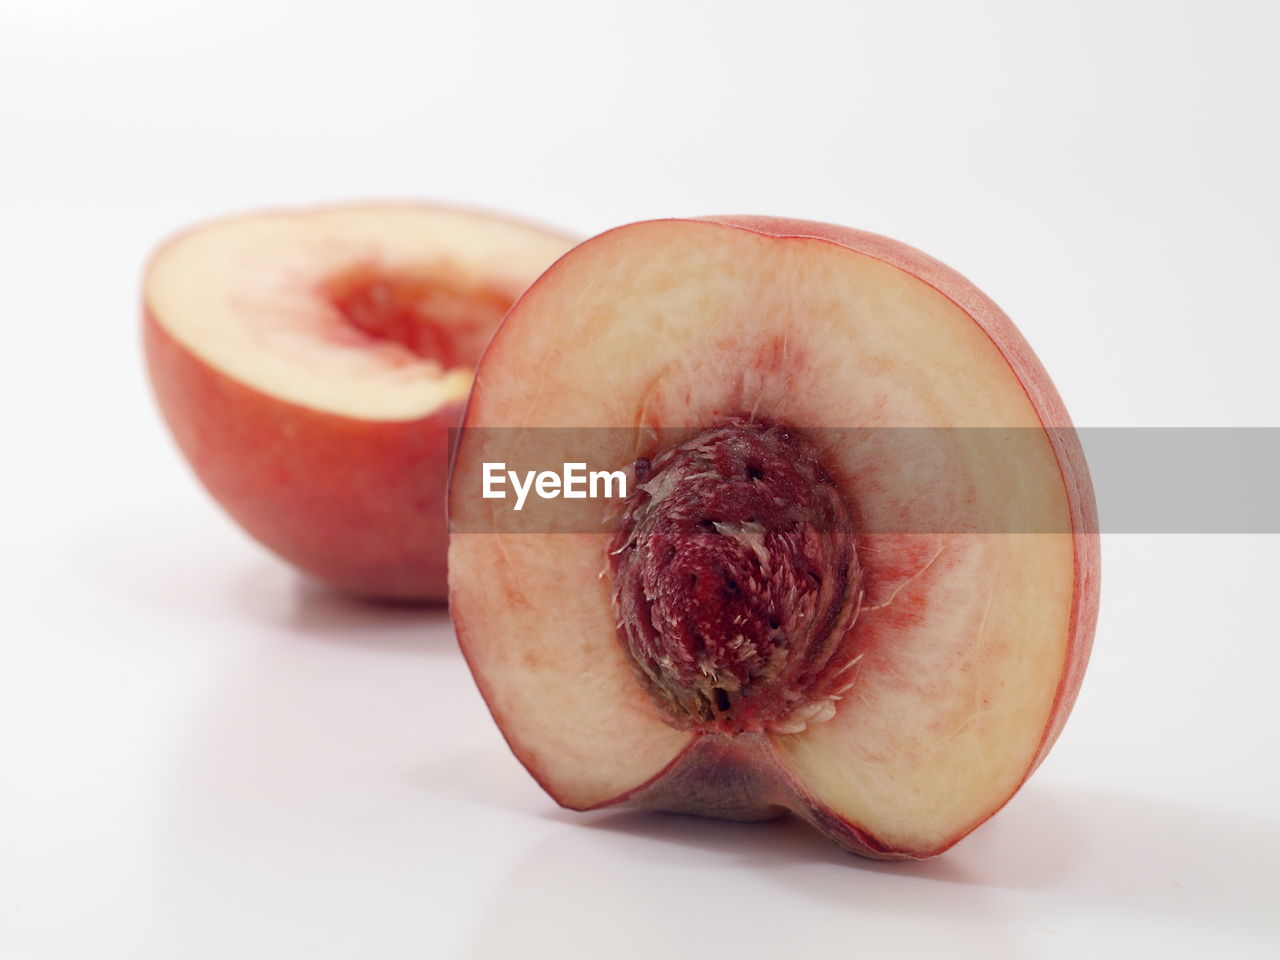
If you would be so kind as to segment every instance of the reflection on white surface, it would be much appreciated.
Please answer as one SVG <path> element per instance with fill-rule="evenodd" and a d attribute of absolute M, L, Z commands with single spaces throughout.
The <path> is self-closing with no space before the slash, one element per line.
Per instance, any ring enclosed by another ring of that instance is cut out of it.
<path fill-rule="evenodd" d="M 1082 704 L 1047 768 L 997 817 L 946 855 L 924 863 L 880 864 L 846 855 L 797 820 L 743 825 L 626 810 L 578 814 L 558 810 L 510 755 L 473 687 L 443 611 L 354 602 L 302 581 L 208 514 L 154 504 L 103 522 L 53 531 L 63 546 L 12 574 L 47 600 L 16 660 L 24 680 L 3 703 L 6 759 L 22 776 L 5 785 L 0 881 L 17 892 L 5 935 L 36 957 L 529 957 L 647 957 L 678 942 L 690 955 L 800 955 L 855 942 L 858 949 L 911 957 L 944 943 L 949 957 L 1075 956 L 1101 943 L 1249 956 L 1277 934 L 1267 866 L 1280 851 L 1277 820 L 1220 788 L 1213 771 L 1236 770 L 1257 801 L 1275 788 L 1275 771 L 1240 766 L 1275 734 L 1221 710 L 1179 711 L 1191 672 L 1182 651 L 1211 625 L 1243 636 L 1263 613 L 1256 583 L 1207 574 L 1224 608 L 1203 613 L 1183 640 L 1174 628 L 1190 614 L 1158 604 L 1182 560 L 1139 537 L 1109 541 L 1111 578 L 1134 585 L 1104 611 L 1103 636 L 1134 636 L 1153 616 L 1162 622 L 1157 665 L 1145 640 L 1102 646 Z M 1263 571 L 1263 540 L 1206 536 L 1194 545 L 1207 570 L 1224 570 L 1252 549 L 1254 570 Z M 1149 715 L 1163 717 L 1159 739 L 1132 721 L 1131 685 L 1140 680 Z M 76 603 L 53 603 L 64 562 L 80 583 Z M 1234 703 L 1265 677 L 1236 677 Z M 165 534 L 136 540 L 151 516 Z M 1208 774 L 1183 769 L 1192 756 Z"/>
<path fill-rule="evenodd" d="M 1244 955 L 1277 932 L 1267 885 L 1239 889 L 1239 864 L 1280 855 L 1280 833 L 1268 822 L 1250 818 L 1223 825 L 1221 811 L 1184 806 L 1151 796 L 1123 796 L 1070 788 L 1030 787 L 1011 809 L 942 858 L 920 863 L 882 864 L 846 856 L 794 819 L 767 824 L 734 824 L 636 812 L 595 815 L 586 831 L 555 835 L 531 852 L 508 873 L 504 889 L 488 906 L 471 943 L 473 957 L 517 957 L 531 943 L 548 943 L 551 917 L 574 915 L 555 941 L 573 956 L 589 956 L 594 945 L 607 941 L 614 956 L 650 957 L 674 940 L 744 956 L 806 955 L 856 938 L 859 948 L 900 956 L 922 956 L 946 943 L 948 956 L 1082 955 L 1097 944 L 1150 943 L 1153 936 L 1186 949 L 1222 949 Z"/>

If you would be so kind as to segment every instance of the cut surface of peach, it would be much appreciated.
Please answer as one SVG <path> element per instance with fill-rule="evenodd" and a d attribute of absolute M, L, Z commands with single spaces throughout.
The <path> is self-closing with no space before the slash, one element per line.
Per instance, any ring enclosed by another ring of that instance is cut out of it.
<path fill-rule="evenodd" d="M 559 234 L 497 217 L 424 205 L 370 204 L 244 215 L 200 226 L 171 239 L 152 257 L 144 281 L 144 332 L 149 369 L 158 401 L 178 444 L 208 489 L 251 535 L 302 569 L 343 589 L 380 598 L 442 600 L 445 590 L 447 431 L 455 426 L 471 382 L 472 368 L 506 310 L 527 284 L 571 245 Z"/>
<path fill-rule="evenodd" d="M 1091 486 L 1075 434 L 1049 378 L 1008 319 L 966 280 L 911 248 L 872 234 L 800 221 L 730 218 L 647 222 L 619 228 L 580 245 L 541 277 L 509 314 L 478 368 L 451 479 L 450 609 L 478 684 L 515 754 L 559 803 L 578 809 L 621 803 L 745 819 L 794 810 L 851 850 L 877 857 L 925 857 L 945 849 L 1001 808 L 1045 755 L 1073 702 L 1088 654 L 1097 607 L 1098 551 Z M 514 462 L 548 427 L 581 431 L 584 459 L 633 478 L 629 500 L 587 504 L 597 521 L 559 532 L 482 523 L 502 506 L 477 499 L 485 463 Z"/>
<path fill-rule="evenodd" d="M 471 370 L 510 302 L 568 246 L 564 239 L 541 230 L 487 216 L 425 206 L 370 205 L 244 216 L 211 224 L 175 237 L 152 259 L 146 283 L 147 309 L 165 331 L 217 370 L 259 390 L 312 409 L 372 420 L 410 420 L 466 399 Z"/>

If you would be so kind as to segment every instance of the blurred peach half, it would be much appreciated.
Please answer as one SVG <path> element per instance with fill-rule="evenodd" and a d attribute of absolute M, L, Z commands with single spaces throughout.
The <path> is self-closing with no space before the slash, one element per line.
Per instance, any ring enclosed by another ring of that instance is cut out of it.
<path fill-rule="evenodd" d="M 447 532 L 444 501 L 450 428 L 456 426 L 479 356 L 513 300 L 572 243 L 557 233 L 499 217 L 425 205 L 370 204 L 244 215 L 198 226 L 168 241 L 153 256 L 144 275 L 143 303 L 145 352 L 155 395 L 176 442 L 207 489 L 249 534 L 296 567 L 340 589 L 369 597 L 432 602 L 445 598 Z"/>

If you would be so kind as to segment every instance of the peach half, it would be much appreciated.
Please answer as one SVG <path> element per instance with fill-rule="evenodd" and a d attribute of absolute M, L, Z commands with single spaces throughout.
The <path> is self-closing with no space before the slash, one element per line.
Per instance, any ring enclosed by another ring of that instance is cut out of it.
<path fill-rule="evenodd" d="M 156 398 L 178 445 L 210 493 L 249 534 L 300 569 L 343 590 L 378 598 L 432 602 L 445 598 L 447 533 L 444 498 L 450 429 L 457 424 L 475 363 L 508 307 L 528 284 L 572 244 L 561 235 L 501 218 L 422 205 L 369 205 L 249 215 L 207 224 L 177 236 L 158 249 L 145 272 L 143 299 L 145 352 Z"/>
<path fill-rule="evenodd" d="M 487 704 L 515 754 L 556 802 L 579 811 L 619 804 L 740 819 L 761 819 L 792 810 L 849 850 L 877 858 L 926 858 L 947 849 L 1003 806 L 1050 750 L 1075 699 L 1089 653 L 1098 604 L 1099 549 L 1092 488 L 1078 438 L 1044 369 L 1006 316 L 964 278 L 910 247 L 876 235 L 812 222 L 745 217 L 643 222 L 601 234 L 561 258 L 514 305 L 480 362 L 455 454 L 451 483 L 450 604 L 461 646 Z M 495 464 L 544 466 L 563 457 L 627 476 L 625 496 L 576 499 L 570 512 L 526 509 L 480 494 Z"/>

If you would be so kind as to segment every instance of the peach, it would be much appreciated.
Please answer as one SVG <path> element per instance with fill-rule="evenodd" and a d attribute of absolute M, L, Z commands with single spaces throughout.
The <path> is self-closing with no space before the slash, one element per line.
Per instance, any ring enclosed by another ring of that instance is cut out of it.
<path fill-rule="evenodd" d="M 461 645 L 483 696 L 516 756 L 558 803 L 579 811 L 621 804 L 747 820 L 794 812 L 849 849 L 876 858 L 925 858 L 947 849 L 1002 807 L 1049 752 L 1077 695 L 1091 643 L 1098 603 L 1099 550 L 1093 493 L 1078 438 L 1045 371 L 1008 318 L 967 280 L 919 251 L 883 237 L 819 223 L 744 217 L 644 222 L 612 230 L 575 248 L 542 276 L 513 307 L 480 362 L 455 454 L 451 483 L 450 604 Z M 562 458 L 631 478 L 625 496 L 578 500 L 550 511 L 535 495 L 521 512 L 481 493 L 486 470 L 544 466 Z"/>
<path fill-rule="evenodd" d="M 156 398 L 178 445 L 210 493 L 248 533 L 298 568 L 343 590 L 378 598 L 427 601 L 444 599 L 447 537 L 444 502 L 450 428 L 456 426 L 478 357 L 509 305 L 570 243 L 558 234 L 504 219 L 423 205 L 367 205 L 243 216 L 207 224 L 171 239 L 155 254 L 145 273 L 143 301 L 145 351 Z"/>

